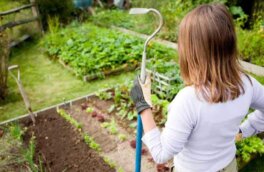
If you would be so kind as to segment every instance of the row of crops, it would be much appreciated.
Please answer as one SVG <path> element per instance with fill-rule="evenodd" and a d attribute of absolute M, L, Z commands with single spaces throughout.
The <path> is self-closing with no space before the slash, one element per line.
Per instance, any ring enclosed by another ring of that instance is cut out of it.
<path fill-rule="evenodd" d="M 120 67 L 125 64 L 132 66 L 134 65 L 138 65 L 143 49 L 143 40 L 108 29 L 104 28 L 101 28 L 91 24 L 86 24 L 80 25 L 76 23 L 66 28 L 59 31 L 55 31 L 45 37 L 43 44 L 47 52 L 50 56 L 60 60 L 67 65 L 72 68 L 75 74 L 79 76 L 85 76 L 83 75 L 94 74 L 103 71 L 108 71 L 116 69 Z M 163 58 L 175 59 L 176 54 L 173 50 L 163 47 L 154 44 L 148 53 L 149 57 L 154 59 Z"/>

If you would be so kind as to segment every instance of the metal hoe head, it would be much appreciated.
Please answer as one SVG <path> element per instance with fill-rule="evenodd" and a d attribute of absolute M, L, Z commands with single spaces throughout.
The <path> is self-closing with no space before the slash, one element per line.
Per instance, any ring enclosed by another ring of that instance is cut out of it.
<path fill-rule="evenodd" d="M 146 71 L 146 52 L 147 46 L 151 39 L 153 39 L 155 35 L 159 32 L 163 24 L 163 18 L 159 11 L 155 9 L 151 8 L 132 8 L 131 10 L 130 8 L 129 14 L 146 14 L 150 12 L 152 12 L 159 16 L 159 25 L 157 29 L 149 36 L 145 42 L 144 46 L 144 50 L 142 56 L 141 72 L 140 76 L 141 82 L 145 83 Z"/>

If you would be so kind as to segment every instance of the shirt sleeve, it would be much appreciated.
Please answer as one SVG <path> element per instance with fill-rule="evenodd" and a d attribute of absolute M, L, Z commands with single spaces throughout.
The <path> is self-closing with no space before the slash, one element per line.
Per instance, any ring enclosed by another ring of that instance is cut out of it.
<path fill-rule="evenodd" d="M 168 118 L 164 129 L 162 133 L 160 132 L 158 128 L 155 128 L 150 131 L 146 133 L 142 139 L 147 146 L 153 158 L 156 163 L 164 163 L 171 159 L 175 155 L 179 153 L 183 148 L 189 137 L 195 124 L 195 120 L 191 113 L 191 105 L 187 109 L 188 104 L 187 100 L 189 96 L 184 96 L 179 93 L 170 105 L 168 111 Z"/>
<path fill-rule="evenodd" d="M 248 118 L 241 124 L 240 128 L 242 132 L 242 134 L 244 138 L 249 137 L 264 131 L 264 86 L 263 86 L 255 79 L 251 77 L 251 79 L 253 87 L 253 94 L 251 104 L 251 108 L 255 109 L 255 111 L 248 115 Z"/>

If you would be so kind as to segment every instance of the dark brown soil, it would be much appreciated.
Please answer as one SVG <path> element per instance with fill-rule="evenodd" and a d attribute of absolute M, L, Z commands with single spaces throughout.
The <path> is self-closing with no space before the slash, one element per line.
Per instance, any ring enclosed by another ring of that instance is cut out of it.
<path fill-rule="evenodd" d="M 44 114 L 37 117 L 36 122 L 36 126 L 32 126 L 27 120 L 22 123 L 29 128 L 28 129 L 25 135 L 25 142 L 28 142 L 32 135 L 33 132 L 36 137 L 36 152 L 35 156 L 37 164 L 40 156 L 44 164 L 45 170 L 53 172 L 93 172 L 111 172 L 115 170 L 105 163 L 103 159 L 99 156 L 97 152 L 88 147 L 88 145 L 84 143 L 79 131 L 78 131 L 55 112 L 54 113 Z"/>

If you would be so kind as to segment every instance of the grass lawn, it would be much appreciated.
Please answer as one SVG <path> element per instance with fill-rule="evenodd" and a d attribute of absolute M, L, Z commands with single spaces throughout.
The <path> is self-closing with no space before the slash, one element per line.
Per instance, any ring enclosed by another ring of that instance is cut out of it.
<path fill-rule="evenodd" d="M 126 82 L 127 80 L 131 80 L 134 76 L 134 72 L 121 74 L 122 75 L 108 77 L 103 80 L 99 80 L 87 83 L 88 82 L 84 82 L 65 69 L 58 63 L 49 59 L 46 55 L 42 53 L 41 47 L 36 43 L 27 43 L 20 48 L 14 49 L 10 59 L 10 65 L 15 64 L 20 65 L 21 73 L 21 79 L 31 101 L 33 110 L 35 111 L 61 102 L 97 91 L 101 89 L 113 86 L 117 84 Z M 9 76 L 9 95 L 5 102 L 0 102 L 0 121 L 2 121 L 27 113 L 24 104 L 20 95 L 17 87 L 13 79 Z"/>

